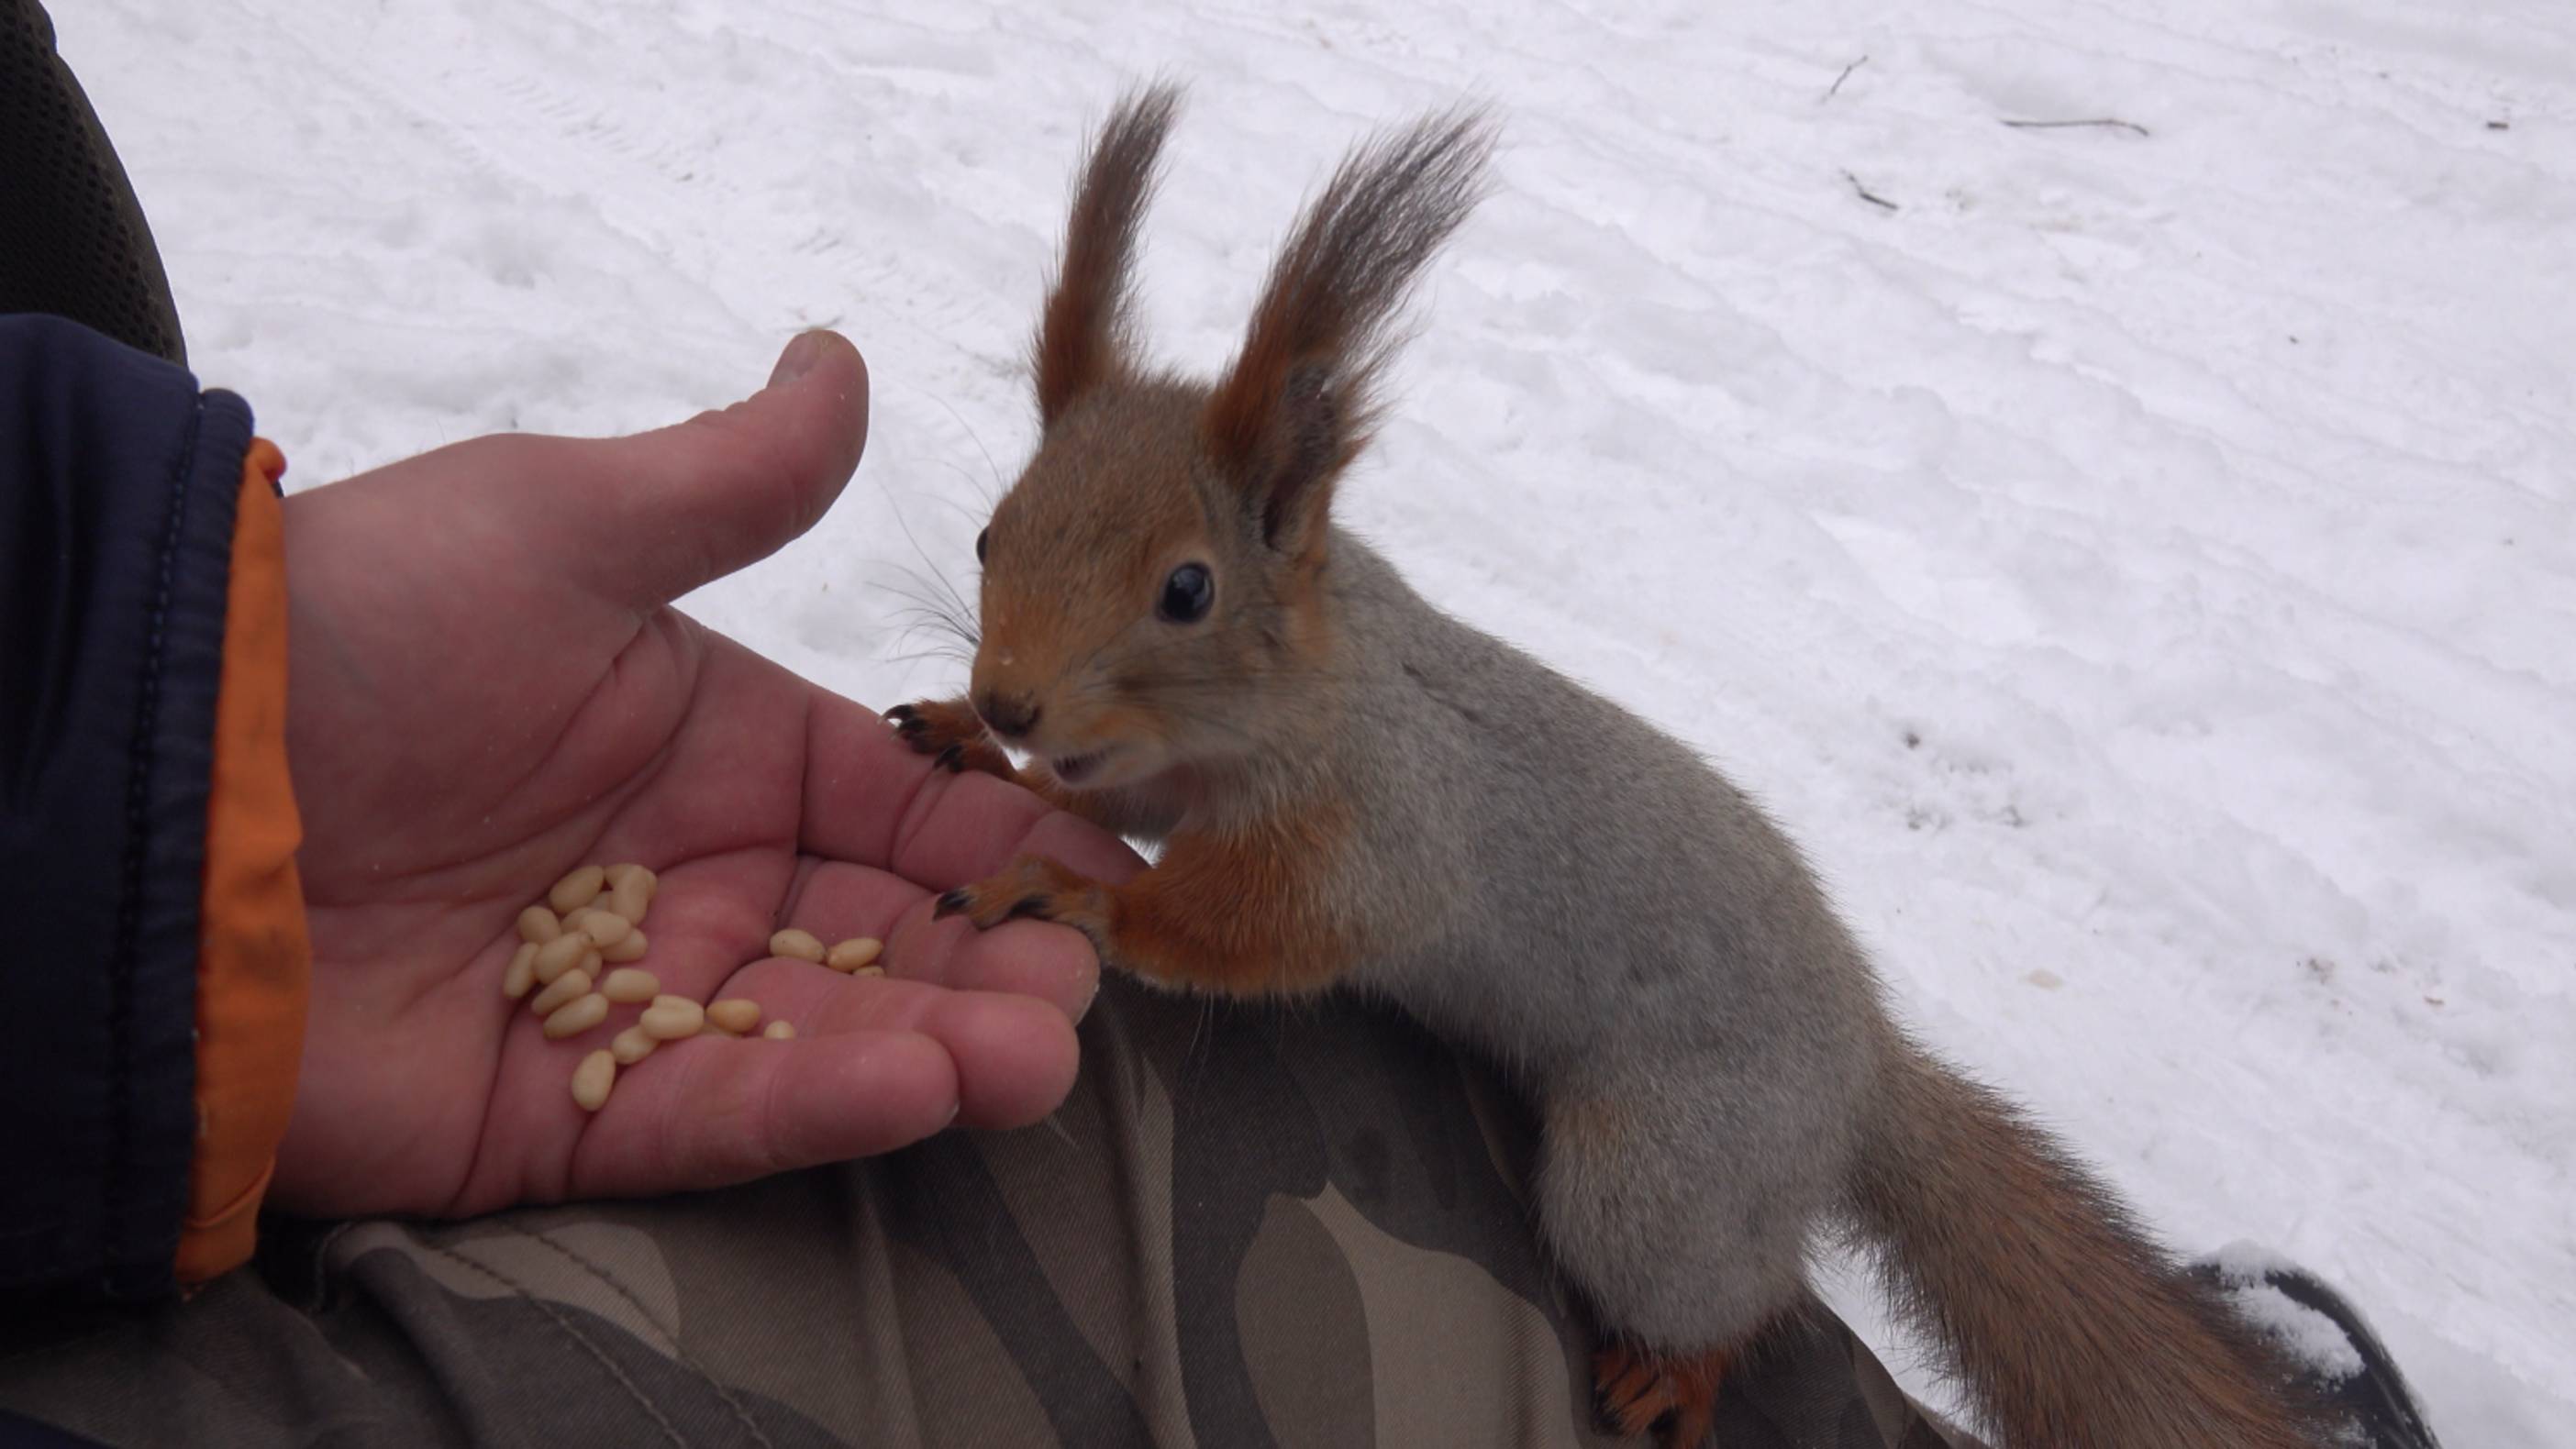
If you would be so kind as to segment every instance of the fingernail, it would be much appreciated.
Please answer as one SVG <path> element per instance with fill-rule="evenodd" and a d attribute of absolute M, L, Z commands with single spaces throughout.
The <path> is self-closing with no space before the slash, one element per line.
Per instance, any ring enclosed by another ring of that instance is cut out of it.
<path fill-rule="evenodd" d="M 821 359 L 827 347 L 825 332 L 809 331 L 797 335 L 782 352 L 767 383 L 772 387 L 794 381 L 809 372 Z"/>

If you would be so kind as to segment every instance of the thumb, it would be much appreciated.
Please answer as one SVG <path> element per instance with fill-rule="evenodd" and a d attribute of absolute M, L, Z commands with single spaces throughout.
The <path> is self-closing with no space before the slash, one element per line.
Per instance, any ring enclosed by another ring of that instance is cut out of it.
<path fill-rule="evenodd" d="M 744 400 L 667 427 L 619 438 L 564 443 L 578 458 L 558 475 L 571 503 L 612 546 L 591 554 L 593 582 L 618 602 L 639 609 L 652 609 L 766 557 L 811 528 L 839 496 L 863 454 L 868 422 L 868 373 L 856 347 L 834 332 L 800 333 L 782 352 L 765 387 Z"/>

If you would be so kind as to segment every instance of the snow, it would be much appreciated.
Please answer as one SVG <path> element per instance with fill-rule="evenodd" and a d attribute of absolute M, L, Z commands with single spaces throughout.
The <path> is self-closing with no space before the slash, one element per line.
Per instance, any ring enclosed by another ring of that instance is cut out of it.
<path fill-rule="evenodd" d="M 2576 372 L 2576 14 L 2553 0 L 2394 10 L 2346 0 L 1976 0 L 1940 7 L 1750 0 L 1734 5 L 1441 0 L 1283 12 L 1244 4 L 614 6 L 605 0 L 54 0 L 63 49 L 107 119 L 163 244 L 202 378 L 245 393 L 303 485 L 494 428 L 600 433 L 667 422 L 751 389 L 794 328 L 834 324 L 871 358 L 875 431 L 857 483 L 810 538 L 688 601 L 698 614 L 825 683 L 881 705 L 955 681 L 902 634 L 906 569 L 966 577 L 975 527 L 1033 432 L 1020 362 L 1078 143 L 1124 78 L 1163 69 L 1194 84 L 1145 260 L 1147 325 L 1165 358 L 1220 363 L 1292 208 L 1365 128 L 1472 92 L 1506 108 L 1498 190 L 1438 270 L 1399 413 L 1345 505 L 1429 593 L 1677 729 L 1769 802 L 1814 854 L 1922 1031 L 2045 1114 L 2186 1250 L 2250 1239 L 2309 1266 L 2363 1306 L 2455 1445 L 2576 1443 Z M 1918 1392 L 1944 1393 L 1856 1277 L 1832 1291 Z M 2042 130 L 2005 120 L 2125 120 Z"/>
<path fill-rule="evenodd" d="M 2267 1272 L 2294 1272 L 2298 1265 L 2259 1245 L 2236 1243 L 2209 1255 L 2219 1274 L 2219 1281 L 2238 1314 L 2280 1343 L 2294 1360 L 2325 1381 L 2342 1381 L 2362 1372 L 2365 1366 L 2360 1349 L 2332 1317 L 2299 1301 L 2264 1279 Z"/>

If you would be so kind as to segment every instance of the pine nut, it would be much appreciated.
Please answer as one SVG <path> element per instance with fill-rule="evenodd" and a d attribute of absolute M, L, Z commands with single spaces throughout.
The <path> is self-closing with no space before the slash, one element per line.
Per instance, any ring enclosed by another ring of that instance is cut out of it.
<path fill-rule="evenodd" d="M 644 1029 L 641 1024 L 628 1027 L 617 1034 L 609 1048 L 619 1065 L 632 1065 L 652 1053 L 661 1043 Z"/>
<path fill-rule="evenodd" d="M 539 1016 L 547 1016 L 561 1006 L 591 992 L 594 978 L 585 971 L 574 969 L 560 975 L 537 994 L 528 1008 Z"/>
<path fill-rule="evenodd" d="M 504 977 L 503 990 L 506 997 L 515 1000 L 525 997 L 534 984 L 534 961 L 539 949 L 536 943 L 523 941 L 515 950 Z"/>
<path fill-rule="evenodd" d="M 832 946 L 824 959 L 829 968 L 839 971 L 850 972 L 873 963 L 882 952 L 882 943 L 874 938 L 856 938 L 839 942 Z"/>
<path fill-rule="evenodd" d="M 600 1109 L 608 1098 L 615 1079 L 618 1063 L 610 1050 L 602 1049 L 589 1053 L 576 1069 L 572 1078 L 572 1094 L 577 1104 L 586 1111 L 594 1112 Z"/>
<path fill-rule="evenodd" d="M 590 909 L 580 913 L 581 931 L 591 938 L 595 945 L 604 949 L 615 945 L 632 932 L 634 924 L 613 910 Z"/>
<path fill-rule="evenodd" d="M 593 865 L 577 868 L 558 880 L 547 893 L 547 903 L 558 913 L 568 913 L 590 903 L 600 889 L 604 876 L 603 867 Z"/>
<path fill-rule="evenodd" d="M 603 957 L 595 948 L 584 953 L 578 969 L 596 979 L 603 972 Z"/>
<path fill-rule="evenodd" d="M 762 1012 L 758 1003 L 746 998 L 732 998 L 711 1003 L 706 1009 L 707 1019 L 722 1029 L 738 1035 L 750 1032 L 761 1020 Z"/>
<path fill-rule="evenodd" d="M 762 1032 L 763 1038 L 774 1040 L 789 1040 L 794 1038 L 795 1030 L 791 1022 L 782 1019 L 772 1021 Z"/>
<path fill-rule="evenodd" d="M 820 939 L 802 929 L 788 928 L 774 933 L 769 942 L 770 953 L 774 956 L 820 963 L 826 959 L 825 949 Z"/>
<path fill-rule="evenodd" d="M 625 881 L 644 869 L 640 864 L 628 862 L 608 865 L 604 870 L 603 877 L 606 887 L 612 891 L 618 888 Z"/>
<path fill-rule="evenodd" d="M 609 972 L 600 983 L 600 991 L 614 1004 L 633 1004 L 649 1002 L 659 994 L 659 981 L 651 972 L 635 968 L 623 968 Z"/>
<path fill-rule="evenodd" d="M 611 909 L 630 923 L 640 925 L 645 918 L 658 884 L 652 873 L 638 866 L 631 868 L 631 873 L 621 880 L 611 876 Z"/>
<path fill-rule="evenodd" d="M 547 1017 L 543 1025 L 544 1034 L 551 1039 L 572 1036 L 600 1025 L 608 1015 L 609 1003 L 605 997 L 594 992 L 580 997 L 557 1008 Z"/>
<path fill-rule="evenodd" d="M 883 977 L 887 974 L 882 966 L 872 965 L 860 967 L 852 973 L 853 977 Z"/>
<path fill-rule="evenodd" d="M 523 941 L 542 945 L 561 935 L 563 929 L 554 912 L 542 905 L 532 905 L 521 912 L 517 920 L 517 931 Z"/>
<path fill-rule="evenodd" d="M 591 947 L 587 937 L 575 932 L 561 935 L 539 947 L 534 959 L 534 978 L 538 983 L 549 984 L 580 963 Z"/>
<path fill-rule="evenodd" d="M 643 1032 L 658 1040 L 678 1040 L 697 1034 L 704 1024 L 705 1010 L 699 1003 L 686 997 L 663 995 L 655 998 L 639 1018 L 638 1025 Z"/>
<path fill-rule="evenodd" d="M 625 963 L 640 959 L 646 952 L 648 945 L 645 933 L 636 928 L 624 936 L 614 945 L 606 948 L 601 953 L 605 961 L 612 963 Z"/>

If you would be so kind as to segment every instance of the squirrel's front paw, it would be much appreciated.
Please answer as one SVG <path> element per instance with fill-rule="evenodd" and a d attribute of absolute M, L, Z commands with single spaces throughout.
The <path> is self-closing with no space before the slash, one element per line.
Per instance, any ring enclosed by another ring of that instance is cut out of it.
<path fill-rule="evenodd" d="M 1016 782 L 1018 773 L 1006 754 L 992 741 L 979 717 L 963 699 L 947 701 L 921 701 L 888 709 L 884 717 L 894 725 L 896 735 L 918 753 L 936 756 L 939 764 L 955 772 L 973 769 Z"/>
<path fill-rule="evenodd" d="M 1101 886 L 1053 860 L 1024 855 L 996 875 L 942 894 L 934 905 L 934 918 L 963 913 L 978 929 L 988 929 L 1010 919 L 1035 918 L 1059 922 L 1084 930 L 1098 947 L 1107 924 Z"/>

